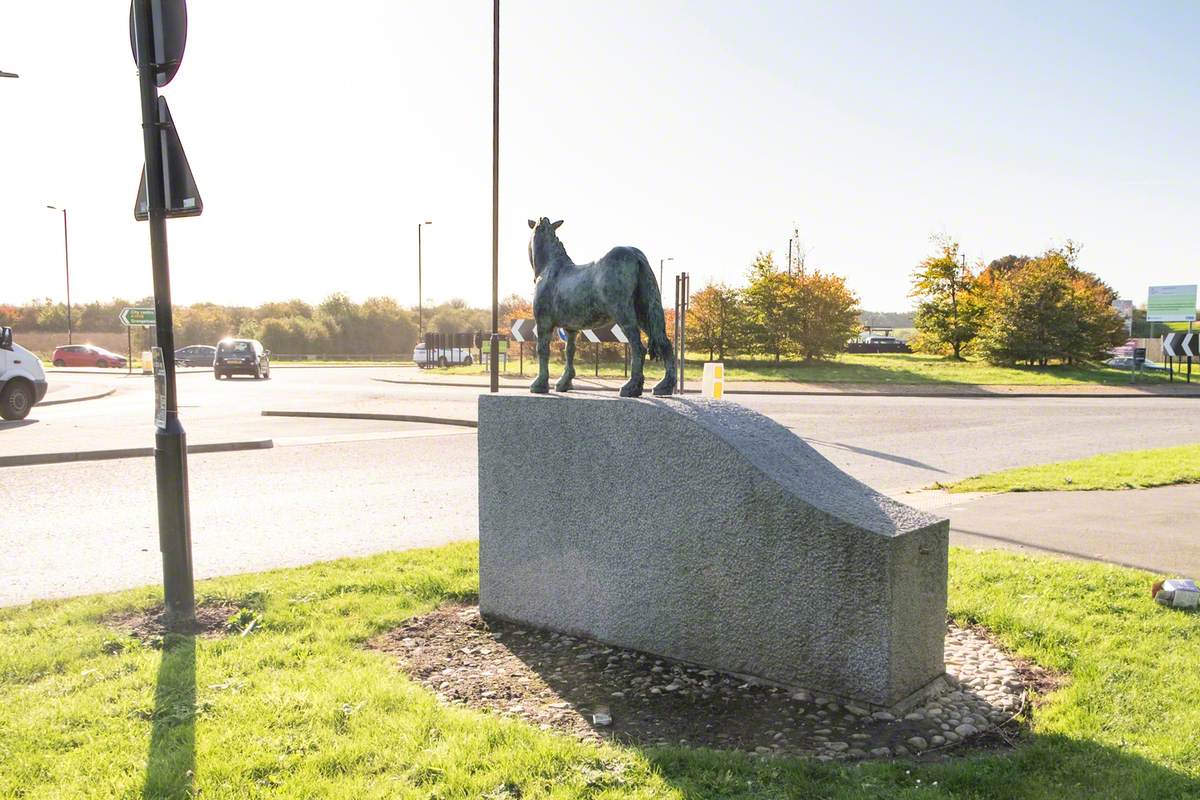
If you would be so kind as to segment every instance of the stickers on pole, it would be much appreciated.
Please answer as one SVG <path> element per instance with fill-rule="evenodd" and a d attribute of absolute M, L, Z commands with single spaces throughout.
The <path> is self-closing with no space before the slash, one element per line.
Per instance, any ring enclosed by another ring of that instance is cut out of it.
<path fill-rule="evenodd" d="M 187 13 L 185 0 L 150 0 L 152 23 L 153 52 L 148 60 L 149 65 L 156 67 L 155 84 L 160 88 L 169 84 L 178 70 L 185 50 L 187 35 Z M 136 0 L 130 4 L 129 25 L 131 48 L 135 64 L 141 65 L 138 51 L 135 6 Z"/>
<path fill-rule="evenodd" d="M 162 430 L 166 430 L 167 408 L 166 377 L 165 364 L 161 347 L 156 346 L 151 349 L 154 374 L 155 398 L 155 425 Z"/>
<path fill-rule="evenodd" d="M 165 98 L 158 97 L 159 134 L 163 155 L 163 179 L 167 218 L 198 216 L 203 212 L 203 204 Z M 142 222 L 149 219 L 145 170 L 143 166 L 134 213 L 135 219 Z"/>

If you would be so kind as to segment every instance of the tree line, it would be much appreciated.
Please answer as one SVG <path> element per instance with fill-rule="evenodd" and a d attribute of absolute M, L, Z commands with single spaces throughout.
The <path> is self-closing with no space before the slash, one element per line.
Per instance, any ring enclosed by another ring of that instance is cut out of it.
<path fill-rule="evenodd" d="M 390 354 L 410 355 L 418 338 L 418 309 L 400 306 L 392 297 L 372 297 L 358 304 L 342 293 L 334 293 L 316 306 L 300 300 L 265 303 L 255 307 L 203 303 L 176 306 L 173 311 L 176 345 L 213 344 L 229 336 L 259 339 L 269 349 L 279 354 L 346 355 Z M 40 331 L 65 334 L 67 327 L 66 305 L 46 299 L 19 305 L 0 304 L 0 324 L 13 327 L 18 333 Z M 127 306 L 153 307 L 152 297 L 132 300 L 122 299 L 73 305 L 71 311 L 72 329 L 82 333 L 125 332 L 118 315 Z M 465 301 L 457 299 L 423 309 L 424 330 L 450 333 L 467 331 L 490 330 L 490 310 L 470 308 Z M 506 298 L 504 308 L 529 304 L 520 297 Z M 144 346 L 141 329 L 135 327 L 136 346 Z"/>
<path fill-rule="evenodd" d="M 1103 359 L 1110 348 L 1125 341 L 1129 334 L 1125 321 L 1112 304 L 1117 298 L 1115 291 L 1094 274 L 1079 267 L 1080 248 L 1074 241 L 1036 256 L 1009 255 L 986 264 L 968 265 L 955 240 L 938 239 L 936 252 L 921 263 L 913 274 L 911 295 L 917 304 L 914 324 L 918 332 L 912 344 L 916 351 L 943 354 L 958 359 L 971 355 L 999 364 L 1024 364 L 1040 366 Z"/>

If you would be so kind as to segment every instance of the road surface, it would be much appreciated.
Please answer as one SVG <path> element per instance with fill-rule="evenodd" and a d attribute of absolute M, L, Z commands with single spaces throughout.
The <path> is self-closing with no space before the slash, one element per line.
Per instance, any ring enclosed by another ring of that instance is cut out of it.
<path fill-rule="evenodd" d="M 180 375 L 181 416 L 192 444 L 273 437 L 274 450 L 194 455 L 189 459 L 195 566 L 198 577 L 249 571 L 469 538 L 476 534 L 476 451 L 473 430 L 428 424 L 263 417 L 261 411 L 296 409 L 395 413 L 474 418 L 479 388 L 405 385 L 376 381 L 414 376 L 414 368 L 275 368 L 271 381 L 216 381 L 205 371 Z M 851 475 L 891 494 L 1000 468 L 1200 440 L 1195 400 L 1167 398 L 1101 399 L 1052 398 L 986 399 L 737 395 L 730 398 L 778 420 Z M 0 605 L 152 583 L 160 579 L 152 458 L 0 468 Z M 116 385 L 110 398 L 36 409 L 23 424 L 0 424 L 0 454 L 136 447 L 152 445 L 152 382 L 144 376 L 74 374 L 70 381 Z"/>

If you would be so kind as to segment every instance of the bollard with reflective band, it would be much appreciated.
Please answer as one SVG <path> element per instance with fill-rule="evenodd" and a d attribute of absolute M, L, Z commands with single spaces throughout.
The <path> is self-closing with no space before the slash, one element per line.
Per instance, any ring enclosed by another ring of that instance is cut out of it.
<path fill-rule="evenodd" d="M 703 367 L 702 387 L 701 391 L 702 396 L 721 400 L 724 390 L 723 362 L 706 362 Z"/>

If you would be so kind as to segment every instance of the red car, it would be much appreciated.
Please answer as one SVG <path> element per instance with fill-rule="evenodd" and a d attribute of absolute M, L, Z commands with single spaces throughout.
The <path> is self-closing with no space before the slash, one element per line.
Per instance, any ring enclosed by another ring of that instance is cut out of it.
<path fill-rule="evenodd" d="M 97 367 L 101 368 L 125 366 L 127 361 L 126 357 L 99 347 L 91 345 L 69 345 L 56 347 L 51 361 L 55 367 Z"/>

